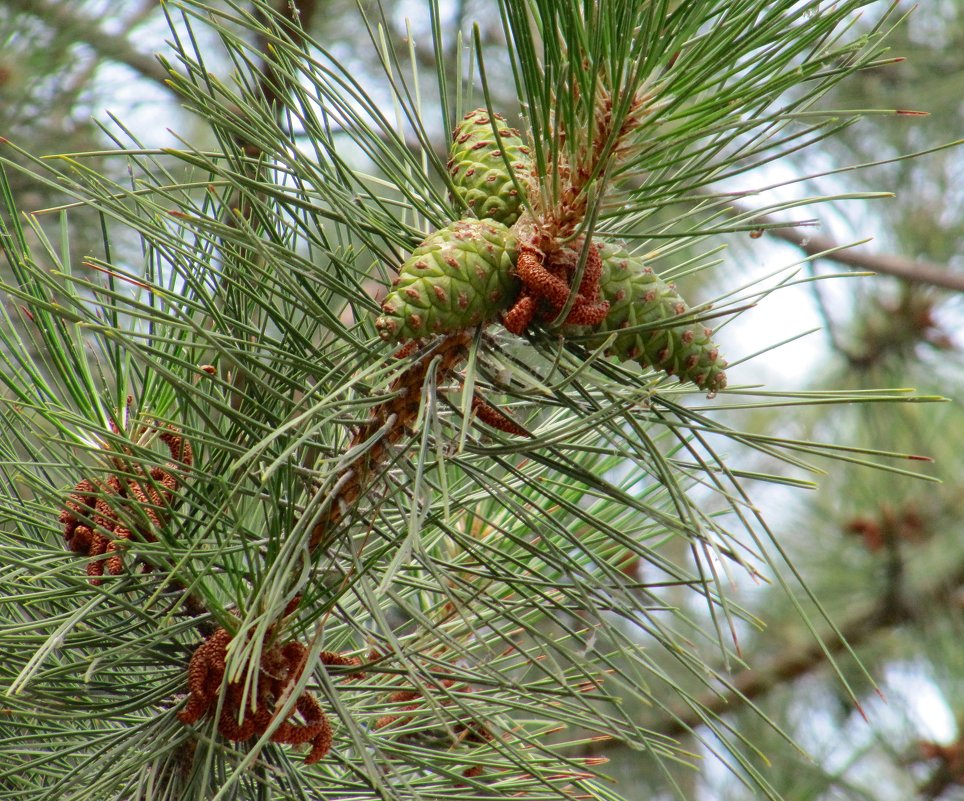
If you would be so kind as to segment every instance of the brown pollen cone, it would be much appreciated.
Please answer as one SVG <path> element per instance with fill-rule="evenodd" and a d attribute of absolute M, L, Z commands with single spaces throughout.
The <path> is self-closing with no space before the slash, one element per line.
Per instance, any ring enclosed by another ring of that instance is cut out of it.
<path fill-rule="evenodd" d="M 169 427 L 161 431 L 160 438 L 168 448 L 172 459 L 163 467 L 154 467 L 145 475 L 143 468 L 116 453 L 110 457 L 118 473 L 107 476 L 106 480 L 82 479 L 67 497 L 59 516 L 66 545 L 71 551 L 90 557 L 86 570 L 92 584 L 99 585 L 105 571 L 111 575 L 119 575 L 124 572 L 123 553 L 135 532 L 142 542 L 157 542 L 155 531 L 166 524 L 166 511 L 173 505 L 181 477 L 193 464 L 193 452 L 189 442 L 176 429 Z M 110 428 L 117 434 L 119 429 L 112 423 Z M 132 530 L 131 523 L 144 520 Z M 102 559 L 105 554 L 111 554 L 106 560 Z"/>
<path fill-rule="evenodd" d="M 503 317 L 503 324 L 509 332 L 520 336 L 537 317 L 544 322 L 551 322 L 558 317 L 570 299 L 584 240 L 579 240 L 572 245 L 548 254 L 532 244 L 520 244 L 516 268 L 522 287 L 516 301 Z M 564 320 L 564 324 L 597 326 L 605 319 L 610 307 L 609 302 L 600 299 L 599 281 L 602 273 L 602 258 L 595 244 L 589 243 L 585 266 L 572 305 Z"/>
<path fill-rule="evenodd" d="M 184 708 L 176 714 L 183 724 L 191 725 L 217 708 L 218 697 L 223 693 L 217 731 L 226 739 L 240 741 L 262 736 L 276 719 L 278 710 L 303 672 L 307 655 L 305 646 L 295 641 L 275 645 L 262 651 L 254 697 L 244 698 L 244 680 L 224 684 L 227 648 L 233 636 L 223 628 L 217 630 L 197 647 L 188 665 L 188 699 Z M 291 713 L 277 725 L 270 737 L 272 742 L 299 745 L 307 743 L 312 745 L 304 762 L 311 765 L 323 758 L 331 748 L 333 733 L 331 724 L 316 698 L 304 691 L 297 699 Z M 323 652 L 320 659 L 325 665 L 352 666 L 361 664 L 357 658 L 331 652 Z M 360 678 L 363 673 L 355 673 L 348 678 Z M 295 715 L 300 716 L 302 722 L 294 722 Z"/>

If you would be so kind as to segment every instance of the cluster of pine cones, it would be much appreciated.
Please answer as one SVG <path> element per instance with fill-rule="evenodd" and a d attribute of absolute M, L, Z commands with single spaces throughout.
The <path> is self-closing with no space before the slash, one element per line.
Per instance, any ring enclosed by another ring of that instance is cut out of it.
<path fill-rule="evenodd" d="M 402 342 L 461 330 L 502 320 L 508 329 L 519 334 L 517 303 L 531 291 L 519 269 L 520 240 L 517 222 L 524 213 L 523 194 L 533 172 L 529 152 L 518 130 L 508 127 L 503 117 L 478 109 L 467 114 L 455 131 L 448 166 L 456 194 L 478 218 L 463 218 L 430 235 L 401 265 L 399 275 L 384 302 L 375 326 L 385 341 Z M 617 242 L 593 242 L 588 247 L 599 255 L 603 266 L 593 289 L 604 309 L 601 321 L 589 325 L 563 324 L 562 336 L 577 336 L 587 348 L 599 348 L 615 333 L 606 353 L 622 360 L 631 360 L 692 383 L 711 394 L 726 387 L 725 363 L 711 339 L 712 331 L 696 321 L 674 285 L 667 283 Z M 541 319 L 554 318 L 551 308 Z"/>

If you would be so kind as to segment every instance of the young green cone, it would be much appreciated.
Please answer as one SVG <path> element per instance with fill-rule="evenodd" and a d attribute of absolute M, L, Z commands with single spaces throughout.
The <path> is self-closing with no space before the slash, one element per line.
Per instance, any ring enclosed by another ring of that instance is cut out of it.
<path fill-rule="evenodd" d="M 592 335 L 585 341 L 586 347 L 598 347 L 615 331 L 646 324 L 655 327 L 642 330 L 619 333 L 606 353 L 622 360 L 633 360 L 644 366 L 657 368 L 712 393 L 726 387 L 725 362 L 719 355 L 718 347 L 711 339 L 712 331 L 698 322 L 689 322 L 673 325 L 673 319 L 688 313 L 689 308 L 674 286 L 663 281 L 637 257 L 630 255 L 622 246 L 611 243 L 597 243 L 602 259 L 602 273 L 599 286 L 602 297 L 610 302 L 609 312 L 601 324 L 594 328 L 572 326 L 563 330 L 566 335 Z"/>
<path fill-rule="evenodd" d="M 518 130 L 508 127 L 506 120 L 497 113 L 492 119 L 485 108 L 469 112 L 455 130 L 449 156 L 448 167 L 457 194 L 479 218 L 491 218 L 510 227 L 518 218 L 521 211 L 521 201 L 518 189 L 503 158 L 503 149 L 517 181 L 523 186 L 530 168 L 529 149 L 525 146 Z M 492 125 L 493 119 L 502 147 L 496 140 Z"/>
<path fill-rule="evenodd" d="M 439 333 L 448 333 L 495 320 L 499 314 L 518 294 L 518 283 L 512 272 L 516 257 L 516 240 L 506 226 L 491 220 L 466 219 L 457 221 L 429 236 L 404 262 L 392 289 L 381 306 L 383 313 L 375 324 L 380 336 L 387 341 L 401 341 Z"/>

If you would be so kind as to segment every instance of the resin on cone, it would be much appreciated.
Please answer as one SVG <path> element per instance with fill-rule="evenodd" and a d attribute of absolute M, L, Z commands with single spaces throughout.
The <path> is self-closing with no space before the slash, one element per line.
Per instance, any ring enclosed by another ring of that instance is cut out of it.
<path fill-rule="evenodd" d="M 518 130 L 509 127 L 505 119 L 497 114 L 492 117 L 484 107 L 468 113 L 455 130 L 449 154 L 448 168 L 457 194 L 478 217 L 493 219 L 510 227 L 518 219 L 522 206 L 517 183 L 524 187 L 530 168 L 529 149 L 525 146 Z M 507 169 L 503 149 L 511 170 Z"/>
<path fill-rule="evenodd" d="M 436 334 L 453 332 L 495 320 L 499 313 L 518 295 L 518 283 L 512 272 L 516 256 L 516 240 L 506 226 L 492 220 L 463 219 L 453 223 L 429 236 L 404 262 L 392 289 L 382 304 L 382 315 L 374 323 L 383 340 L 395 342 Z"/>
<path fill-rule="evenodd" d="M 615 331 L 618 335 L 606 353 L 622 360 L 634 360 L 642 365 L 659 369 L 684 381 L 692 382 L 701 389 L 713 393 L 726 387 L 725 361 L 720 357 L 718 347 L 711 339 L 712 331 L 698 322 L 684 322 L 674 325 L 672 320 L 691 311 L 674 286 L 660 279 L 640 258 L 632 256 L 621 246 L 610 243 L 597 243 L 602 259 L 600 290 L 602 297 L 610 303 L 609 312 L 601 324 L 593 328 L 572 326 L 563 330 L 566 335 L 591 335 L 583 342 L 588 348 L 599 347 Z M 639 325 L 651 325 L 655 327 L 637 331 L 617 332 Z"/>

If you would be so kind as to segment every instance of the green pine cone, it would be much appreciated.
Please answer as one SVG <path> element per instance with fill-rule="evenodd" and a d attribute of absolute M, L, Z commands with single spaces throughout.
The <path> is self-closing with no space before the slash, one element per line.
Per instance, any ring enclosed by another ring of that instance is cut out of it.
<path fill-rule="evenodd" d="M 726 386 L 725 361 L 719 355 L 718 346 L 711 341 L 712 330 L 695 321 L 672 326 L 672 318 L 688 313 L 689 308 L 674 286 L 663 281 L 637 257 L 632 256 L 621 246 L 610 243 L 597 243 L 603 264 L 600 286 L 601 297 L 610 302 L 610 309 L 604 321 L 595 328 L 573 326 L 563 330 L 568 335 L 593 335 L 584 342 L 589 347 L 599 347 L 612 332 L 639 325 L 665 322 L 662 326 L 618 335 L 607 353 L 620 359 L 638 361 L 641 365 L 657 368 L 684 381 L 689 381 L 712 394 Z"/>
<path fill-rule="evenodd" d="M 453 223 L 429 236 L 402 264 L 398 277 L 382 305 L 383 314 L 375 324 L 380 336 L 387 341 L 401 341 L 439 333 L 448 333 L 495 320 L 499 313 L 518 295 L 518 283 L 513 272 L 516 256 L 516 240 L 507 227 L 492 220 L 463 219 Z"/>
<path fill-rule="evenodd" d="M 456 129 L 449 154 L 448 168 L 457 194 L 478 217 L 493 219 L 510 227 L 520 216 L 522 204 L 516 184 L 512 179 L 495 136 L 488 112 L 483 108 L 468 113 Z M 523 185 L 530 169 L 529 149 L 525 146 L 518 130 L 510 128 L 503 117 L 497 114 L 495 120 L 499 137 L 517 181 Z"/>

